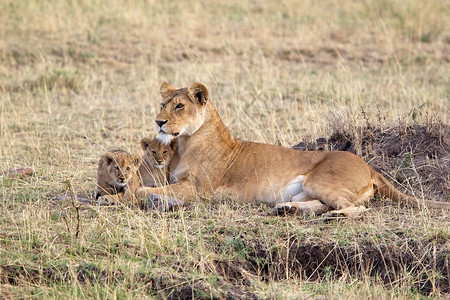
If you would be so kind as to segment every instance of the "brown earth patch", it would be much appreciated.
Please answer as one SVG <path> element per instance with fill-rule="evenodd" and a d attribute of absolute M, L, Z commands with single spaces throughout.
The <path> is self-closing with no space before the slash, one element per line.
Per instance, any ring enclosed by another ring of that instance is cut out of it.
<path fill-rule="evenodd" d="M 211 295 L 216 299 L 259 299 L 256 295 L 248 290 L 250 283 L 249 281 L 242 283 L 242 268 L 224 262 L 216 261 L 215 264 L 219 275 L 213 286 L 208 280 L 198 279 L 188 280 L 180 276 L 175 275 L 144 273 L 139 273 L 135 275 L 135 281 L 137 285 L 145 285 L 149 294 L 164 299 L 211 299 Z M 41 268 L 36 266 L 28 265 L 0 265 L 0 284 L 8 284 L 15 286 L 24 284 L 25 282 L 33 284 L 67 284 L 75 281 L 81 284 L 93 284 L 98 283 L 107 285 L 117 284 L 123 281 L 125 277 L 125 273 L 121 270 L 109 270 L 101 269 L 93 263 L 81 263 L 71 271 L 66 265 L 45 267 Z M 214 274 L 214 270 L 210 268 L 211 274 Z"/>
<path fill-rule="evenodd" d="M 450 271 L 450 244 L 446 238 L 421 239 L 404 236 L 401 231 L 392 238 L 376 241 L 359 237 L 352 242 L 310 237 L 303 238 L 293 237 L 285 237 L 286 243 L 276 245 L 265 240 L 245 235 L 241 240 L 248 254 L 245 258 L 234 260 L 233 262 L 216 260 L 206 273 L 215 277 L 214 283 L 207 279 L 195 279 L 189 280 L 173 273 L 169 275 L 159 274 L 156 270 L 153 274 L 149 273 L 136 274 L 135 279 L 136 284 L 146 284 L 149 294 L 169 299 L 209 299 L 212 294 L 219 299 L 259 299 L 251 290 L 251 283 L 248 276 L 270 282 L 295 278 L 308 281 L 332 281 L 349 274 L 361 280 L 369 277 L 384 283 L 387 287 L 394 286 L 400 282 L 410 286 L 411 290 L 427 295 L 434 293 L 438 290 L 442 293 L 450 293 L 449 275 Z M 28 282 L 35 284 L 69 283 L 75 280 L 82 284 L 103 283 L 112 284 L 121 282 L 126 274 L 120 270 L 103 270 L 94 264 L 82 263 L 70 272 L 66 266 L 46 267 L 42 269 L 30 266 L 16 265 L 0 265 L 0 283 L 16 285 Z"/>
<path fill-rule="evenodd" d="M 411 290 L 415 290 L 423 294 L 430 294 L 433 290 L 438 289 L 445 294 L 450 292 L 449 272 L 450 266 L 448 258 L 450 254 L 448 242 L 433 245 L 427 241 L 422 241 L 410 238 L 405 240 L 375 242 L 371 241 L 358 241 L 351 245 L 341 245 L 338 241 L 300 240 L 296 238 L 290 238 L 287 249 L 273 248 L 256 241 L 250 246 L 252 250 L 247 267 L 254 270 L 267 280 L 284 280 L 286 276 L 293 277 L 299 276 L 304 280 L 334 280 L 346 274 L 351 274 L 360 279 L 368 276 L 379 280 L 388 286 L 398 284 L 398 282 L 406 281 L 405 274 L 410 274 Z M 434 277 L 438 272 L 439 278 Z"/>

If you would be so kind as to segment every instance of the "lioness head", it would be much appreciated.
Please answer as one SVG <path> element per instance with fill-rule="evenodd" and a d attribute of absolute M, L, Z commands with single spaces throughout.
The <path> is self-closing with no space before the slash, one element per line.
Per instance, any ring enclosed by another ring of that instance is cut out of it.
<path fill-rule="evenodd" d="M 167 145 L 177 136 L 189 136 L 195 133 L 203 124 L 205 117 L 205 109 L 208 98 L 208 89 L 203 83 L 197 82 L 193 84 L 188 88 L 175 89 L 168 82 L 163 82 L 160 88 L 160 92 L 163 99 L 161 103 L 161 110 L 157 116 L 155 121 L 157 125 L 158 140 Z"/>
<path fill-rule="evenodd" d="M 135 154 L 131 155 L 125 151 L 120 150 L 117 150 L 106 153 L 103 158 L 105 165 L 110 176 L 115 182 L 119 186 L 125 186 L 135 174 L 142 162 L 142 158 L 139 154 Z"/>
<path fill-rule="evenodd" d="M 157 139 L 152 140 L 148 138 L 143 138 L 141 141 L 141 146 L 144 151 L 146 157 L 150 158 L 152 163 L 155 168 L 162 168 L 170 163 L 177 149 L 177 140 L 175 139 L 172 140 L 169 145 L 164 144 Z"/>

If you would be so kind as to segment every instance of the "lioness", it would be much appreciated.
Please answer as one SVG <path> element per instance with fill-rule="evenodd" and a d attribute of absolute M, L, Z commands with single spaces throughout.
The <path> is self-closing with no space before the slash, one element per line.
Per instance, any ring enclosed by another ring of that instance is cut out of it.
<path fill-rule="evenodd" d="M 143 138 L 141 141 L 141 146 L 144 151 L 143 161 L 138 171 L 138 176 L 139 174 L 143 186 L 152 187 L 156 187 L 166 185 L 172 182 L 172 183 L 177 180 L 170 175 L 170 166 L 175 167 L 177 158 L 174 156 L 177 149 L 177 140 L 173 139 L 169 145 L 165 145 L 156 139 Z"/>
<path fill-rule="evenodd" d="M 142 161 L 141 155 L 137 154 L 132 155 L 123 150 L 112 150 L 101 157 L 98 164 L 97 181 L 98 191 L 96 196 L 98 204 L 111 204 L 118 201 L 132 204 L 136 203 L 135 193 L 140 184 L 137 174 L 137 171 Z"/>
<path fill-rule="evenodd" d="M 353 216 L 365 210 L 363 206 L 376 192 L 389 198 L 416 206 L 424 204 L 431 207 L 450 208 L 450 203 L 425 200 L 417 200 L 400 192 L 379 173 L 371 168 L 363 159 L 351 153 L 338 151 L 330 152 L 302 151 L 271 145 L 244 141 L 233 136 L 228 128 L 224 125 L 214 107 L 210 102 L 208 88 L 198 81 L 187 88 L 176 89 L 164 81 L 159 89 L 162 97 L 161 109 L 155 120 L 157 125 L 158 139 L 167 145 L 177 137 L 179 162 L 173 172 L 178 179 L 178 183 L 158 188 L 139 188 L 136 194 L 140 200 L 151 199 L 150 204 L 165 209 L 193 200 L 198 196 L 208 197 L 224 195 L 229 195 L 243 201 L 259 201 L 276 204 L 274 212 L 294 211 L 310 214 L 319 214 L 329 211 L 329 215 Z"/>

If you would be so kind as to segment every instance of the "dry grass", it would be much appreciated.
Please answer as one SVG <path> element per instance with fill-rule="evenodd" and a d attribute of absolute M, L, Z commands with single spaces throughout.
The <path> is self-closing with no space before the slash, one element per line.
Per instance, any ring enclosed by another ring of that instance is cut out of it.
<path fill-rule="evenodd" d="M 162 214 L 133 210 L 124 207 L 98 208 L 50 199 L 66 189 L 68 181 L 77 193 L 91 193 L 95 188 L 96 161 L 106 149 L 118 146 L 139 153 L 139 138 L 155 134 L 153 120 L 159 104 L 158 86 L 165 79 L 180 88 L 200 79 L 209 86 L 213 101 L 224 121 L 236 135 L 246 139 L 290 146 L 307 137 L 311 139 L 330 134 L 337 124 L 365 124 L 361 109 L 382 128 L 423 120 L 428 113 L 449 124 L 450 48 L 450 4 L 444 1 L 300 1 L 207 1 L 191 3 L 184 1 L 0 1 L 0 171 L 26 165 L 34 167 L 35 175 L 27 178 L 3 178 L 0 182 L 0 297 L 112 298 L 162 298 L 194 296 L 198 298 L 252 297 L 288 299 L 309 297 L 365 299 L 438 297 L 449 291 L 448 265 L 450 226 L 446 212 L 410 210 L 379 202 L 365 219 L 325 223 L 318 219 L 268 217 L 269 208 L 264 206 L 202 202 L 195 206 L 175 213 Z M 301 253 L 314 253 L 319 265 L 309 265 Z M 346 115 L 343 122 L 330 121 L 330 116 Z M 373 258 L 380 256 L 378 263 L 386 267 L 375 268 Z"/>

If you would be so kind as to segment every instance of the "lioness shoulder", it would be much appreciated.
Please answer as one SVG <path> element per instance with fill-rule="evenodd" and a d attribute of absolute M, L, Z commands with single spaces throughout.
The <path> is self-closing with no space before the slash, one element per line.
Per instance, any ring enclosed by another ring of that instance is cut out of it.
<path fill-rule="evenodd" d="M 138 169 L 142 162 L 142 157 L 138 154 L 130 154 L 123 150 L 113 150 L 102 155 L 98 163 L 97 180 L 97 184 L 98 188 L 96 197 L 99 202 L 113 202 L 118 201 L 131 202 L 135 202 L 135 193 L 140 184 L 137 173 Z"/>

